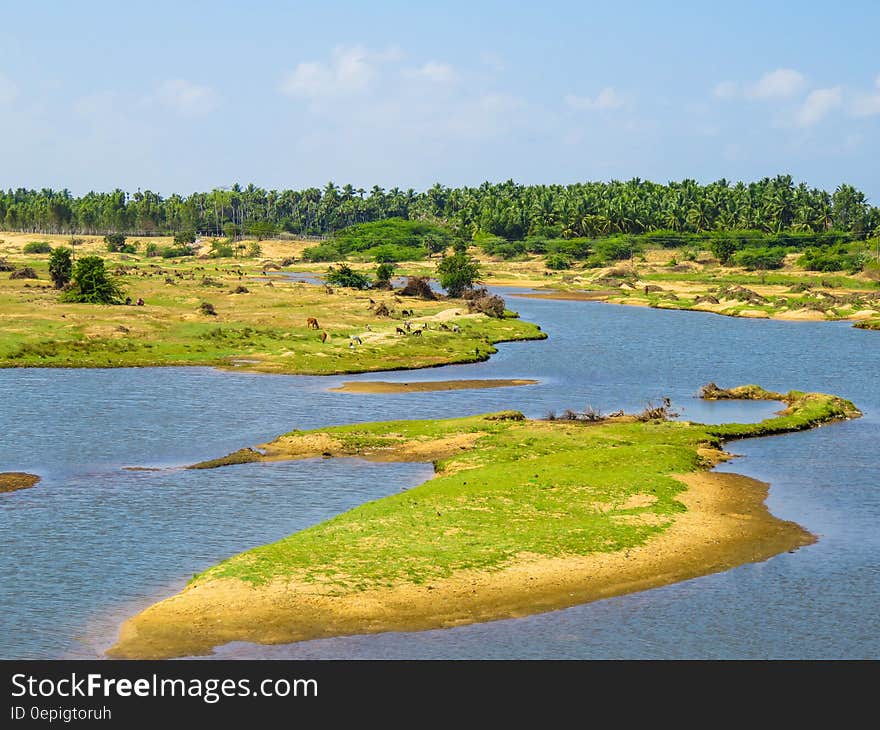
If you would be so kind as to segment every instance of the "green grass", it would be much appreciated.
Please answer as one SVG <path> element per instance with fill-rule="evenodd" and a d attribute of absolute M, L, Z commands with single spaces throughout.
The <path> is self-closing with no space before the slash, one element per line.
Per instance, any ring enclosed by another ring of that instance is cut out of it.
<path fill-rule="evenodd" d="M 684 507 L 675 497 L 685 487 L 671 475 L 693 471 L 705 466 L 697 448 L 707 445 L 719 446 L 722 440 L 806 429 L 819 423 L 858 415 L 852 404 L 832 396 L 792 393 L 786 395 L 767 393 L 766 397 L 785 399 L 790 404 L 786 412 L 759 424 L 704 425 L 673 421 L 581 423 L 524 420 L 519 414 L 494 414 L 455 419 L 369 423 L 287 434 L 276 442 L 283 451 L 284 440 L 325 434 L 341 446 L 341 455 L 374 454 L 403 444 L 426 443 L 464 434 L 480 434 L 476 443 L 435 462 L 439 476 L 415 488 L 366 504 L 272 544 L 241 553 L 198 576 L 193 580 L 236 578 L 259 585 L 280 577 L 324 584 L 339 592 L 394 585 L 401 582 L 423 583 L 467 569 L 496 570 L 524 552 L 547 557 L 617 551 L 643 544 L 650 536 L 666 528 Z"/>
<path fill-rule="evenodd" d="M 117 278 L 132 298 L 145 297 L 147 307 L 61 304 L 58 291 L 49 286 L 46 261 L 28 260 L 41 278 L 34 281 L 16 281 L 0 274 L 0 367 L 108 367 L 185 365 L 229 365 L 234 360 L 255 360 L 235 365 L 244 369 L 283 373 L 332 374 L 402 369 L 481 361 L 494 354 L 498 342 L 545 338 L 545 334 L 534 324 L 515 319 L 494 319 L 484 316 L 455 318 L 461 333 L 440 330 L 435 324 L 419 338 L 395 336 L 395 327 L 402 323 L 401 309 L 414 309 L 413 321 L 452 308 L 466 309 L 466 303 L 454 300 L 430 301 L 396 297 L 390 292 L 358 292 L 338 288 L 329 296 L 322 287 L 278 281 L 268 288 L 263 281 L 247 278 L 262 273 L 259 262 L 238 260 L 234 262 L 191 260 L 177 262 L 129 257 L 124 261 L 128 269 Z M 386 302 L 395 312 L 395 317 L 377 317 L 368 306 L 370 297 Z M 319 331 L 307 329 L 306 317 L 315 316 L 330 339 L 321 343 Z M 198 310 L 203 301 L 215 305 L 217 316 L 207 316 Z M 350 335 L 360 335 L 364 344 L 350 350 Z M 239 285 L 247 285 L 248 293 L 233 293 Z M 203 286 L 205 276 L 216 282 L 213 286 Z"/>

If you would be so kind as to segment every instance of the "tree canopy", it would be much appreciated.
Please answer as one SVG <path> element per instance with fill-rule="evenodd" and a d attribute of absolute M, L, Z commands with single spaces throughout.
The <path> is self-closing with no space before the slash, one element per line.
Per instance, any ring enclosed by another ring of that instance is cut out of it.
<path fill-rule="evenodd" d="M 263 236 L 275 231 L 297 234 L 328 234 L 350 226 L 396 218 L 417 225 L 443 224 L 423 232 L 421 244 L 430 252 L 439 252 L 448 244 L 450 232 L 468 240 L 483 232 L 512 242 L 534 236 L 552 239 L 668 231 L 679 233 L 703 233 L 711 231 L 755 230 L 767 233 L 842 231 L 859 238 L 880 229 L 880 208 L 870 205 L 864 193 L 845 183 L 831 192 L 795 183 L 788 174 L 749 183 L 719 180 L 703 186 L 690 179 L 664 184 L 641 180 L 578 183 L 567 185 L 522 185 L 511 182 L 454 188 L 437 184 L 423 192 L 375 186 L 369 191 L 333 184 L 301 190 L 267 190 L 252 185 L 165 197 L 151 191 L 92 193 L 77 197 L 67 190 L 0 190 L 0 225 L 10 230 L 55 233 L 155 233 L 196 232 L 217 236 L 235 231 L 248 231 Z M 388 229 L 367 229 L 358 229 L 334 240 L 335 245 L 365 250 L 386 244 L 409 246 L 405 238 L 398 241 L 399 223 Z"/>

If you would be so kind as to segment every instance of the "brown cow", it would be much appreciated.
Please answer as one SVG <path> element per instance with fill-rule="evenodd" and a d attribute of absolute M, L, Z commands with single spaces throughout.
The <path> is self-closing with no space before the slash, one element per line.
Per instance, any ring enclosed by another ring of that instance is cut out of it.
<path fill-rule="evenodd" d="M 324 343 L 328 340 L 328 335 L 326 331 L 322 331 L 321 336 L 321 342 Z"/>
<path fill-rule="evenodd" d="M 307 317 L 307 328 L 315 329 L 315 330 L 319 329 L 319 325 L 317 319 L 313 317 Z"/>

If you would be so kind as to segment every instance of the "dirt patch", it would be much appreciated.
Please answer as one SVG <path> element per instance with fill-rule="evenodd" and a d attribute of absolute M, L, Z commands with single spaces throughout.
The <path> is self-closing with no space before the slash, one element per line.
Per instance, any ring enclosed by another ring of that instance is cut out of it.
<path fill-rule="evenodd" d="M 528 379 L 483 379 L 481 380 L 459 380 L 412 382 L 364 381 L 348 381 L 338 387 L 328 389 L 334 392 L 380 394 L 442 391 L 472 389 L 495 388 L 536 384 L 539 381 Z"/>
<path fill-rule="evenodd" d="M 41 480 L 39 476 L 21 472 L 8 472 L 6 473 L 0 473 L 0 493 L 10 493 L 16 491 L 33 487 Z"/>
<path fill-rule="evenodd" d="M 678 477 L 688 488 L 678 497 L 688 510 L 675 516 L 673 525 L 640 547 L 624 551 L 564 557 L 519 556 L 497 571 L 466 570 L 424 585 L 404 583 L 385 588 L 329 596 L 330 587 L 280 579 L 259 588 L 237 580 L 216 580 L 197 584 L 126 621 L 109 656 L 142 659 L 206 654 L 214 647 L 233 641 L 279 644 L 332 636 L 441 628 L 499 619 L 520 617 L 677 582 L 762 560 L 813 542 L 815 538 L 797 525 L 771 516 L 764 503 L 768 485 L 739 475 L 699 472 Z"/>

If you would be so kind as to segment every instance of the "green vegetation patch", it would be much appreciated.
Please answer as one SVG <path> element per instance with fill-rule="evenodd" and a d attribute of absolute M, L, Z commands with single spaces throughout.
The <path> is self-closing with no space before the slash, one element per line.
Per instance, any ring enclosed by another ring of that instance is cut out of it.
<path fill-rule="evenodd" d="M 675 514 L 686 509 L 676 498 L 685 486 L 671 475 L 694 471 L 706 465 L 697 450 L 704 445 L 719 446 L 722 440 L 804 429 L 819 423 L 859 415 L 853 404 L 833 396 L 793 392 L 785 395 L 753 389 L 743 395 L 786 400 L 786 411 L 761 423 L 713 426 L 661 420 L 642 422 L 626 419 L 592 423 L 527 420 L 515 412 L 442 420 L 400 421 L 351 425 L 312 431 L 293 431 L 274 442 L 282 456 L 286 438 L 302 443 L 320 435 L 341 446 L 342 455 L 379 455 L 386 450 L 442 443 L 445 455 L 434 463 L 439 475 L 422 485 L 361 506 L 274 543 L 234 556 L 193 580 L 234 578 L 260 585 L 279 577 L 316 583 L 340 592 L 395 585 L 401 582 L 421 584 L 467 569 L 499 570 L 521 555 L 552 557 L 616 551 L 638 546 L 670 525 Z"/>

